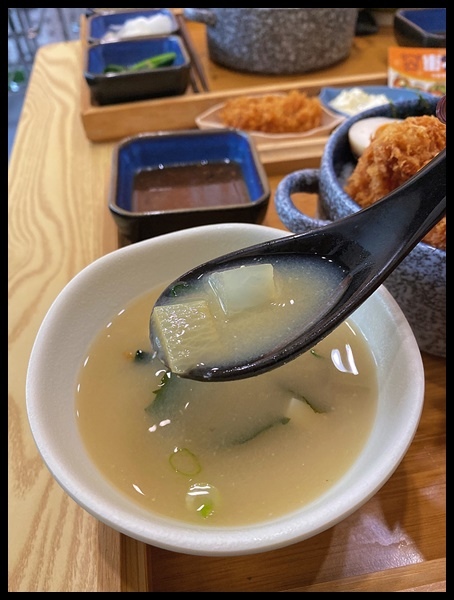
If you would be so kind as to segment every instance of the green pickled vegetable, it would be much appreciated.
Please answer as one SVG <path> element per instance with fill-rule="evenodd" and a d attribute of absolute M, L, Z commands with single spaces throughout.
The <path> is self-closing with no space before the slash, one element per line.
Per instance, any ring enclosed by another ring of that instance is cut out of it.
<path fill-rule="evenodd" d="M 176 58 L 176 52 L 166 52 L 143 60 L 128 66 L 124 66 L 116 64 L 108 64 L 104 69 L 103 73 L 118 73 L 136 71 L 159 68 L 172 65 Z"/>
<path fill-rule="evenodd" d="M 129 69 L 134 71 L 143 69 L 156 68 L 172 65 L 176 58 L 176 52 L 167 52 L 144 60 L 134 64 L 129 67 Z"/>
<path fill-rule="evenodd" d="M 104 74 L 111 73 L 117 73 L 126 72 L 127 68 L 120 65 L 113 64 L 109 64 L 104 68 L 103 72 Z"/>

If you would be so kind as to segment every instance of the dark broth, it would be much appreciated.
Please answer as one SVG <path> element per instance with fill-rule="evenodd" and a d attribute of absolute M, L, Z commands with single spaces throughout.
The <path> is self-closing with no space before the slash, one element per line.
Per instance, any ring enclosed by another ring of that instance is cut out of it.
<path fill-rule="evenodd" d="M 240 165 L 234 162 L 204 162 L 190 165 L 181 165 L 142 170 L 135 175 L 133 185 L 132 210 L 136 212 L 145 212 L 245 204 L 251 201 L 242 173 Z"/>

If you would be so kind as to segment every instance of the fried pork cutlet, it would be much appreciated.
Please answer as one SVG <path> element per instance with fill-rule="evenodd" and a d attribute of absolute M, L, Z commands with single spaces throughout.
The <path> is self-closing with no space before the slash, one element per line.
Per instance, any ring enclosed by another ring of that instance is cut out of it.
<path fill-rule="evenodd" d="M 413 117 L 383 125 L 377 129 L 369 145 L 359 159 L 355 168 L 345 185 L 344 189 L 360 206 L 367 207 L 404 183 L 441 151 L 446 145 L 446 124 L 442 123 L 437 117 L 425 115 Z M 446 216 L 426 235 L 423 241 L 441 249 L 446 249 Z"/>
<path fill-rule="evenodd" d="M 299 133 L 308 131 L 321 125 L 322 119 L 322 106 L 318 97 L 310 97 L 304 92 L 293 90 L 284 96 L 271 94 L 259 97 L 248 96 L 235 98 L 227 101 L 221 112 L 221 117 L 225 125 L 240 129 L 270 133 Z"/>

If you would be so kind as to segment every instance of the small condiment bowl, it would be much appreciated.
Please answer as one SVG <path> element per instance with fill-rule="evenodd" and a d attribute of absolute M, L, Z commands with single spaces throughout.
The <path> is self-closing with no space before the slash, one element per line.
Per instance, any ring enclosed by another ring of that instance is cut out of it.
<path fill-rule="evenodd" d="M 225 129 L 221 130 L 190 130 L 175 132 L 146 133 L 126 138 L 117 144 L 113 154 L 109 201 L 109 208 L 118 226 L 120 237 L 131 243 L 166 233 L 195 226 L 234 221 L 238 222 L 259 223 L 264 219 L 270 196 L 270 191 L 267 177 L 253 142 L 247 133 L 236 130 Z"/>
<path fill-rule="evenodd" d="M 138 101 L 158 97 L 172 96 L 185 94 L 189 81 L 191 63 L 190 58 L 181 38 L 175 34 L 167 36 L 159 36 L 88 45 L 85 51 L 85 57 L 84 76 L 90 90 L 92 104 L 104 105 Z M 167 53 L 174 53 L 175 57 L 172 64 L 134 70 L 130 70 L 132 66 L 149 59 Z M 113 65 L 126 68 L 126 70 L 117 72 L 105 72 Z"/>
<path fill-rule="evenodd" d="M 113 34 L 128 22 L 133 20 L 142 18 L 149 19 L 155 17 L 166 17 L 168 28 L 158 33 L 151 33 L 147 32 L 139 35 L 130 35 L 122 37 L 121 39 L 131 39 L 134 37 L 146 37 L 156 35 L 166 35 L 175 34 L 179 28 L 177 21 L 172 11 L 166 8 L 152 8 L 150 9 L 130 10 L 123 12 L 117 11 L 105 14 L 93 14 L 87 18 L 86 28 L 88 43 L 94 43 L 103 42 L 110 38 L 106 37 L 111 33 Z"/>
<path fill-rule="evenodd" d="M 376 96 L 385 97 L 390 104 L 407 100 L 417 100 L 422 98 L 433 99 L 431 94 L 418 90 L 403 88 L 394 88 L 387 86 L 356 86 L 348 88 L 342 87 L 332 87 L 328 86 L 322 88 L 319 95 L 322 104 L 335 114 L 339 114 L 348 117 L 373 107 L 377 106 L 377 103 L 363 106 L 359 102 L 359 106 L 350 107 L 350 110 L 344 111 L 336 107 L 333 103 L 342 91 L 348 94 L 352 92 L 354 93 L 359 90 L 369 97 L 372 102 Z"/>
<path fill-rule="evenodd" d="M 32 433 L 42 458 L 55 479 L 70 497 L 93 516 L 121 533 L 151 545 L 178 552 L 204 556 L 235 556 L 270 551 L 316 536 L 350 515 L 371 498 L 393 474 L 408 450 L 418 426 L 424 399 L 424 371 L 420 353 L 413 334 L 402 312 L 390 294 L 382 286 L 351 316 L 364 335 L 375 362 L 378 391 L 377 404 L 372 416 L 371 428 L 357 457 L 342 477 L 312 501 L 280 516 L 271 514 L 259 522 L 221 527 L 203 519 L 189 523 L 147 508 L 113 483 L 110 475 L 102 471 L 81 434 L 81 414 L 77 412 L 78 381 L 90 347 L 96 335 L 121 314 L 123 319 L 125 307 L 154 288 L 178 277 L 181 273 L 221 254 L 286 235 L 285 231 L 253 224 L 225 223 L 178 231 L 115 250 L 86 267 L 67 285 L 53 303 L 41 326 L 34 344 L 27 373 L 26 392 L 27 411 Z M 95 433 L 97 445 L 105 446 L 111 427 L 110 414 Z M 272 488 L 273 473 L 282 471 L 282 461 L 277 463 L 271 459 L 263 472 L 263 477 Z M 257 460 L 244 463 L 246 477 L 248 468 L 255 471 L 264 456 L 255 454 Z M 331 453 L 348 454 L 348 449 L 331 439 Z M 100 395 L 105 394 L 103 375 L 99 377 Z M 120 466 L 111 460 L 108 467 L 118 472 Z M 300 486 L 302 494 L 309 482 L 302 480 Z M 135 389 L 125 401 L 131 404 Z M 147 332 L 148 317 L 145 313 L 144 327 Z M 107 353 L 112 362 L 116 350 Z M 398 477 L 406 479 L 405 467 Z M 278 495 L 291 493 L 283 487 Z M 99 402 L 99 397 L 93 397 L 93 403 Z M 201 383 L 209 387 L 217 383 Z"/>
<path fill-rule="evenodd" d="M 395 11 L 393 24 L 396 40 L 400 46 L 421 47 L 433 48 L 437 47 L 446 48 L 446 8 L 400 8 Z"/>

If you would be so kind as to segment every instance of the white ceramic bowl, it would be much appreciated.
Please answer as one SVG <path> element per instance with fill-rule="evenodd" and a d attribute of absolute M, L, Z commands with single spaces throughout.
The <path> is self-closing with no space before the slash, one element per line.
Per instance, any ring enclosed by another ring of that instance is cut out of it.
<path fill-rule="evenodd" d="M 78 504 L 102 522 L 135 539 L 166 549 L 195 555 L 218 556 L 242 555 L 272 550 L 309 538 L 331 527 L 355 511 L 380 489 L 397 468 L 411 443 L 419 423 L 424 398 L 424 371 L 418 346 L 408 323 L 393 297 L 382 286 L 351 317 L 365 334 L 376 361 L 379 381 L 378 407 L 371 433 L 359 457 L 338 483 L 317 500 L 287 516 L 247 527 L 222 528 L 188 525 L 152 514 L 119 492 L 100 473 L 87 452 L 79 433 L 75 412 L 75 386 L 80 366 L 94 335 L 119 307 L 150 289 L 215 256 L 256 243 L 285 235 L 284 231 L 259 225 L 230 223 L 197 227 L 163 235 L 119 249 L 97 260 L 83 270 L 64 288 L 51 307 L 40 328 L 31 354 L 26 385 L 27 410 L 32 432 L 41 456 L 55 479 Z"/>

